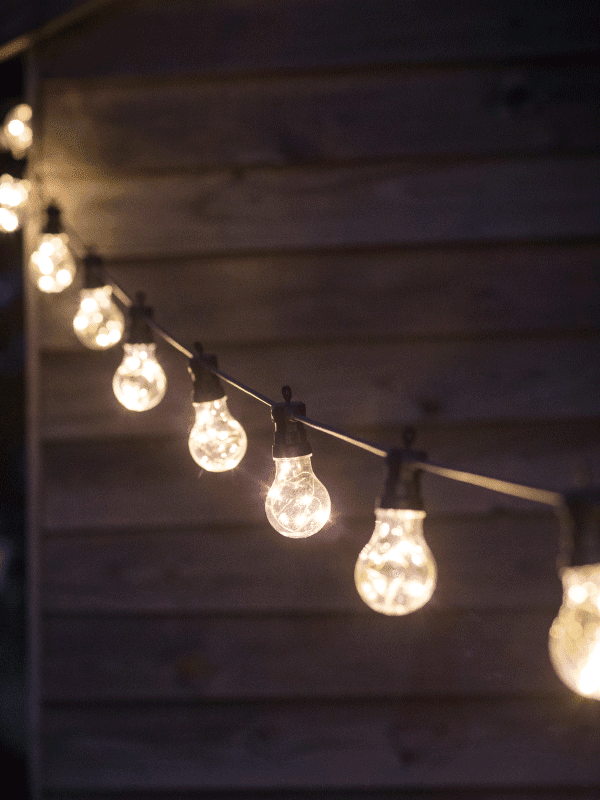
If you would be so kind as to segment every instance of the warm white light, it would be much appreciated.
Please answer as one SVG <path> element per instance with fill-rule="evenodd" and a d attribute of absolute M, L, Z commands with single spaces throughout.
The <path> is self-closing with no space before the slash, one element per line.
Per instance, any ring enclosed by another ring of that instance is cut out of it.
<path fill-rule="evenodd" d="M 3 129 L 4 141 L 12 153 L 13 157 L 18 158 L 23 158 L 32 142 L 33 137 L 31 124 L 32 110 L 30 106 L 26 104 L 19 104 L 8 113 L 4 120 Z"/>
<path fill-rule="evenodd" d="M 40 237 L 37 249 L 33 252 L 30 258 L 30 264 L 38 286 L 43 292 L 56 293 L 61 292 L 72 283 L 76 269 L 75 263 L 67 245 L 68 238 L 65 233 L 55 234 L 46 233 Z"/>
<path fill-rule="evenodd" d="M 25 210 L 31 187 L 30 181 L 14 178 L 8 174 L 4 174 L 0 176 L 0 228 L 7 232 L 11 232 L 17 229 L 21 223 L 21 215 Z"/>
<path fill-rule="evenodd" d="M 0 206 L 0 227 L 5 233 L 13 232 L 18 229 L 20 222 L 18 214 L 12 209 Z"/>
<path fill-rule="evenodd" d="M 112 288 L 108 285 L 102 287 L 80 290 L 80 305 L 73 322 L 73 326 L 75 333 L 81 342 L 90 349 L 101 350 L 112 347 L 121 340 L 124 329 L 124 318 L 122 313 L 112 300 Z"/>
<path fill-rule="evenodd" d="M 321 529 L 329 519 L 331 508 L 330 498 L 326 489 L 313 473 L 310 455 L 290 458 L 275 458 L 276 472 L 275 479 L 266 497 L 266 514 L 271 525 L 284 536 L 295 538 L 303 538 L 312 535 Z"/>
<path fill-rule="evenodd" d="M 166 391 L 166 378 L 165 374 L 155 357 L 155 344 L 124 344 L 124 357 L 113 378 L 113 390 L 120 403 L 130 410 L 142 412 L 156 406 L 162 399 Z"/>
<path fill-rule="evenodd" d="M 207 471 L 222 472 L 234 468 L 242 459 L 247 449 L 247 438 L 244 430 L 240 423 L 232 417 L 227 407 L 226 396 L 213 401 L 193 403 L 196 416 L 195 423 L 191 430 L 188 442 L 191 455 L 197 464 Z"/>
<path fill-rule="evenodd" d="M 600 700 L 600 563 L 563 569 L 561 576 L 564 592 L 563 603 L 551 627 L 549 637 L 549 650 L 552 663 L 559 677 L 570 689 L 583 696 Z"/>
<path fill-rule="evenodd" d="M 355 581 L 358 592 L 363 601 L 375 611 L 389 615 L 402 615 L 410 613 L 422 607 L 432 596 L 436 583 L 437 570 L 434 558 L 423 537 L 423 527 L 424 511 L 397 509 L 377 509 L 375 529 L 370 540 L 360 553 L 355 569 Z"/>

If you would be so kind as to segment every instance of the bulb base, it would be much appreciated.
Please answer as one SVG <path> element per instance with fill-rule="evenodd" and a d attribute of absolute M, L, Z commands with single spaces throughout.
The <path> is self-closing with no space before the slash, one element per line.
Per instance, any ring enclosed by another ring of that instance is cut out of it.
<path fill-rule="evenodd" d="M 561 524 L 561 549 L 557 564 L 559 568 L 584 566 L 594 564 L 600 564 L 600 489 L 586 489 L 565 494 L 565 503 L 559 512 Z"/>
<path fill-rule="evenodd" d="M 218 364 L 216 356 L 212 354 L 204 355 L 200 353 L 188 360 L 188 370 L 193 383 L 192 403 L 201 403 L 210 402 L 224 398 L 226 394 L 219 378 L 215 375 L 207 368 L 207 364 L 218 370 Z"/>
<path fill-rule="evenodd" d="M 143 292 L 137 292 L 134 304 L 129 309 L 128 325 L 127 336 L 123 343 L 134 345 L 135 344 L 150 344 L 154 342 L 154 338 L 151 326 L 149 322 L 153 315 L 153 309 L 145 304 L 145 296 Z"/>
<path fill-rule="evenodd" d="M 306 416 L 306 408 L 304 403 L 288 401 L 283 403 L 273 404 L 272 409 L 272 418 L 275 425 L 273 452 L 273 459 L 294 458 L 311 455 L 312 450 L 308 441 L 304 425 L 300 422 L 290 419 L 290 415 L 296 414 L 300 416 Z"/>
<path fill-rule="evenodd" d="M 420 490 L 420 477 L 421 471 L 414 466 L 415 462 L 422 461 L 426 458 L 425 453 L 409 450 L 391 449 L 386 459 L 388 470 L 386 480 L 381 494 L 376 503 L 376 509 L 389 509 L 423 511 L 424 505 Z"/>

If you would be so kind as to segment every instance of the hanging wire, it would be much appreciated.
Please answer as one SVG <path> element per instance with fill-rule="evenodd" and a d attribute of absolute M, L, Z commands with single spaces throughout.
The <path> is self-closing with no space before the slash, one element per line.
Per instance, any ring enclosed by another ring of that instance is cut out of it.
<path fill-rule="evenodd" d="M 408 426 L 404 433 L 405 455 L 414 468 L 452 480 L 476 486 L 500 493 L 548 505 L 555 508 L 564 506 L 565 500 L 564 494 L 554 491 L 541 489 L 430 463 L 426 460 L 416 459 L 411 447 L 414 437 L 414 429 Z M 289 419 L 299 422 L 309 427 L 367 451 L 379 457 L 385 458 L 389 455 L 391 448 L 385 448 L 363 439 L 353 436 L 342 430 L 299 414 L 290 411 Z M 277 404 L 271 398 L 242 383 L 205 360 L 204 364 L 209 371 L 230 385 L 268 406 L 272 408 Z M 175 349 L 188 358 L 202 357 L 202 345 L 195 343 L 196 353 L 191 351 L 176 339 L 162 326 L 150 317 L 148 322 L 156 333 Z M 110 274 L 103 267 L 103 273 L 118 299 L 126 306 L 133 306 L 132 299 Z M 65 230 L 84 248 L 83 239 L 69 226 L 65 226 Z M 284 387 L 284 401 L 288 403 L 292 392 L 288 387 Z"/>

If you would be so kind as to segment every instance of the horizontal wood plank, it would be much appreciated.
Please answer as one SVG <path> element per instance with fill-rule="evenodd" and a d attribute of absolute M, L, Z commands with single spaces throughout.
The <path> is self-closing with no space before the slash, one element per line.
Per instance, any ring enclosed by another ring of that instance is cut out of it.
<path fill-rule="evenodd" d="M 549 335 L 575 330 L 600 330 L 600 245 L 527 244 L 522 246 L 372 250 L 273 255 L 108 263 L 108 273 L 132 295 L 139 289 L 145 290 L 161 323 L 188 344 L 197 339 L 220 346 L 237 342 L 326 341 L 408 337 L 483 336 L 490 334 L 545 331 Z M 57 296 L 40 295 L 40 337 L 45 351 L 82 349 L 71 325 L 79 303 L 81 276 L 75 285 Z"/>
<path fill-rule="evenodd" d="M 550 68 L 391 71 L 386 73 L 243 80 L 224 86 L 221 82 L 142 85 L 115 83 L 50 82 L 45 85 L 44 172 L 67 177 L 96 177 L 238 165 L 306 163 L 440 155 L 480 155 L 564 151 L 599 146 L 600 88 L 595 68 L 586 65 L 560 69 Z"/>
<path fill-rule="evenodd" d="M 523 699 L 444 701 L 395 701 L 375 702 L 230 705 L 192 704 L 170 707 L 139 706 L 135 711 L 113 707 L 52 709 L 46 713 L 45 783 L 50 789 L 115 791 L 119 800 L 123 791 L 222 789 L 272 789 L 271 800 L 287 797 L 283 790 L 332 787 L 318 798 L 339 799 L 371 798 L 371 793 L 343 795 L 339 789 L 360 787 L 423 790 L 446 787 L 442 798 L 477 800 L 550 800 L 540 787 L 556 792 L 558 787 L 581 787 L 578 791 L 564 793 L 562 800 L 581 800 L 583 788 L 597 792 L 600 770 L 597 730 L 599 706 L 574 702 L 568 697 L 547 702 Z M 406 796 L 403 792 L 388 796 L 400 799 L 439 800 L 429 793 Z M 463 790 L 478 787 L 502 787 L 502 792 L 480 795 Z M 518 791 L 523 786 L 539 788 Z"/>
<path fill-rule="evenodd" d="M 54 76 L 146 74 L 226 73 L 255 70 L 308 69 L 320 66 L 343 67 L 356 64 L 404 63 L 495 58 L 504 59 L 584 51 L 598 47 L 598 9 L 593 0 L 574 2 L 525 2 L 516 7 L 508 0 L 495 0 L 481 4 L 413 0 L 399 4 L 393 0 L 373 0 L 367 7 L 359 0 L 298 0 L 282 3 L 272 0 L 222 0 L 210 3 L 190 3 L 183 0 L 141 0 L 125 4 L 115 3 L 109 12 L 49 43 L 42 54 L 41 73 Z"/>
<path fill-rule="evenodd" d="M 304 347 L 284 342 L 268 347 L 221 348 L 219 365 L 228 373 L 278 402 L 282 384 L 291 384 L 295 397 L 306 402 L 309 416 L 343 427 L 393 425 L 428 421 L 453 422 L 595 417 L 600 411 L 597 398 L 600 394 L 600 335 L 576 337 L 420 342 L 393 344 L 356 344 L 320 343 Z M 51 354 L 43 359 L 42 432 L 50 441 L 80 437 L 164 435 L 187 437 L 192 423 L 191 383 L 182 354 L 163 345 L 157 355 L 167 374 L 168 386 L 166 398 L 150 412 L 134 413 L 121 406 L 112 392 L 112 377 L 122 358 L 122 348 L 102 354 L 90 352 Z M 270 425 L 268 412 L 253 399 L 232 388 L 227 390 L 232 412 L 250 430 Z"/>
<path fill-rule="evenodd" d="M 44 501 L 43 523 L 47 528 L 75 530 L 83 527 L 196 525 L 253 523 L 263 525 L 268 535 L 278 536 L 265 520 L 264 499 L 273 474 L 272 435 L 250 437 L 247 455 L 236 470 L 222 474 L 202 473 L 189 456 L 186 438 L 128 439 L 48 444 L 44 450 Z M 432 461 L 494 477 L 560 491 L 570 489 L 587 474 L 600 474 L 600 426 L 596 420 L 533 422 L 509 425 L 420 426 L 418 442 Z M 330 491 L 334 512 L 329 535 L 336 536 L 336 527 L 346 516 L 370 516 L 383 481 L 385 469 L 382 460 L 335 439 L 311 432 L 314 471 Z M 423 484 L 426 507 L 430 513 L 482 513 L 499 508 L 537 510 L 531 503 L 425 474 Z M 401 445 L 401 428 L 387 431 L 365 431 L 370 439 Z"/>
<path fill-rule="evenodd" d="M 110 613 L 218 613 L 239 611 L 368 611 L 355 590 L 353 575 L 357 555 L 372 533 L 373 517 L 345 521 L 335 535 L 314 536 L 301 543 L 251 527 L 215 528 L 208 526 L 183 531 L 122 529 L 102 532 L 75 531 L 67 535 L 57 533 L 45 537 L 42 558 L 42 600 L 45 610 L 53 612 Z M 562 589 L 556 574 L 557 524 L 551 514 L 522 515 L 502 514 L 452 518 L 426 517 L 424 534 L 438 565 L 438 583 L 431 603 L 433 608 L 486 608 L 559 607 Z"/>
<path fill-rule="evenodd" d="M 405 617 L 388 617 L 372 612 L 363 614 L 271 615 L 156 617 L 139 616 L 111 617 L 51 615 L 44 620 L 42 678 L 44 698 L 51 701 L 142 700 L 169 698 L 255 699 L 297 697 L 503 695 L 530 693 L 561 693 L 561 685 L 551 666 L 548 653 L 548 630 L 559 608 L 543 611 L 510 610 L 469 612 L 437 611 L 429 606 Z M 230 591 L 236 592 L 235 580 L 229 581 Z"/>
<path fill-rule="evenodd" d="M 600 232 L 600 202 L 597 183 L 600 158 L 580 157 L 521 159 L 415 165 L 404 162 L 350 167 L 234 170 L 195 175 L 167 176 L 132 179 L 65 181 L 49 176 L 45 186 L 46 195 L 55 198 L 65 211 L 65 218 L 86 242 L 94 243 L 105 257 L 171 256 L 241 250 L 313 248 L 342 246 L 406 244 L 595 236 Z"/>

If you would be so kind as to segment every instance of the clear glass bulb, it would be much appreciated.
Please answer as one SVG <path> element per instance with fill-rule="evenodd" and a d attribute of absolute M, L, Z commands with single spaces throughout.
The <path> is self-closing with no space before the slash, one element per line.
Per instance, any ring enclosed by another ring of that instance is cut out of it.
<path fill-rule="evenodd" d="M 549 633 L 549 649 L 551 661 L 560 679 L 570 688 L 580 695 L 600 700 L 600 564 L 565 568 L 561 575 L 564 592 L 563 603 Z"/>
<path fill-rule="evenodd" d="M 23 180 L 15 178 L 8 174 L 4 174 L 0 176 L 0 228 L 8 233 L 18 229 L 22 222 L 22 215 L 25 211 L 31 188 L 31 183 L 27 180 Z"/>
<path fill-rule="evenodd" d="M 15 158 L 19 159 L 24 157 L 32 142 L 33 136 L 31 124 L 32 114 L 32 110 L 30 106 L 26 104 L 19 104 L 10 111 L 6 116 L 4 120 L 3 127 L 4 140 Z"/>
<path fill-rule="evenodd" d="M 73 320 L 73 326 L 75 333 L 81 342 L 90 349 L 101 350 L 112 347 L 121 340 L 125 324 L 123 315 L 112 299 L 112 288 L 108 285 L 102 287 L 80 290 L 80 305 L 77 313 Z"/>
<path fill-rule="evenodd" d="M 233 469 L 242 459 L 247 449 L 247 438 L 244 430 L 240 423 L 232 417 L 227 407 L 226 396 L 213 401 L 193 403 L 196 416 L 195 423 L 191 430 L 188 442 L 190 452 L 195 462 L 207 471 L 221 472 Z"/>
<path fill-rule="evenodd" d="M 376 509 L 376 522 L 373 535 L 358 557 L 355 569 L 355 581 L 358 592 L 363 601 L 375 611 L 389 615 L 403 615 L 418 610 L 431 598 L 436 584 L 437 570 L 435 560 L 423 537 L 423 527 L 424 511 L 397 509 Z"/>
<path fill-rule="evenodd" d="M 166 391 L 166 378 L 165 374 L 155 357 L 156 344 L 152 343 L 142 344 L 125 344 L 124 346 L 124 357 L 113 378 L 113 390 L 117 398 L 122 405 L 132 411 L 144 411 L 154 407 L 160 402 Z"/>
<path fill-rule="evenodd" d="M 66 233 L 50 234 L 41 235 L 37 248 L 30 256 L 30 264 L 39 288 L 44 292 L 53 293 L 61 292 L 72 283 L 76 269 L 74 260 L 67 245 L 68 239 Z"/>
<path fill-rule="evenodd" d="M 313 473 L 310 454 L 305 456 L 288 458 L 275 458 L 276 473 L 274 481 L 268 492 L 266 500 L 266 514 L 271 525 L 282 535 L 293 538 L 304 538 L 314 534 L 324 526 L 330 516 L 331 504 L 327 490 Z"/>

